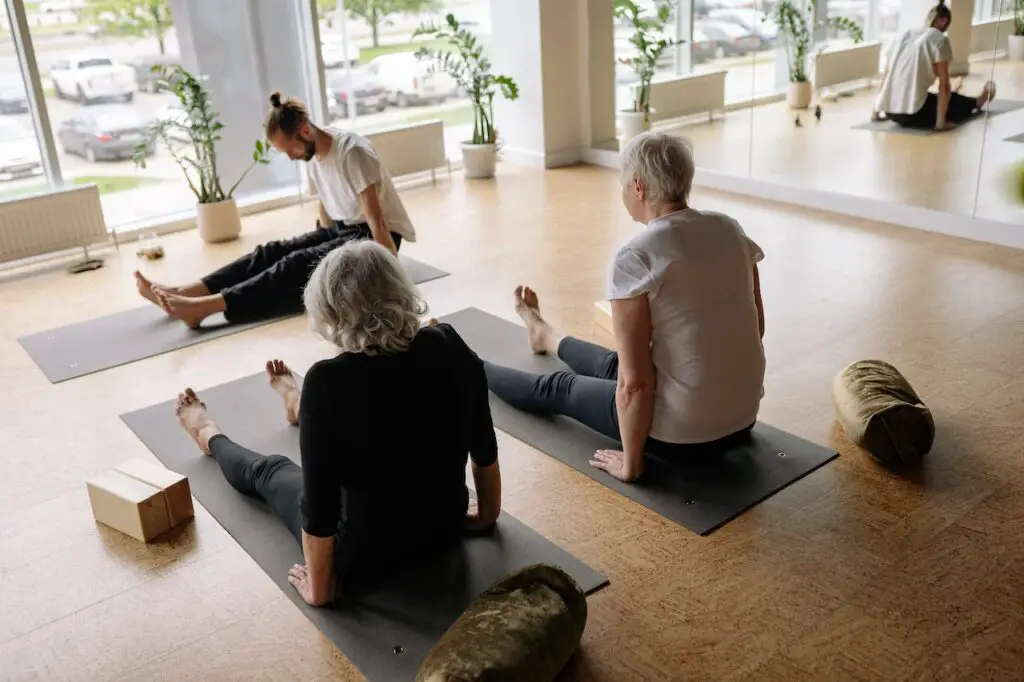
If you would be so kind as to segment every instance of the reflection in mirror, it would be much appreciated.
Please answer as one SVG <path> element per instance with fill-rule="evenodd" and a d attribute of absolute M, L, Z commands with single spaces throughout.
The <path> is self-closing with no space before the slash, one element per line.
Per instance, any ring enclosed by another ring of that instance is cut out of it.
<path fill-rule="evenodd" d="M 972 58 L 972 0 L 948 0 L 937 13 L 932 0 L 779 0 L 764 5 L 767 15 L 784 24 L 780 59 L 787 59 L 787 71 L 779 74 L 790 81 L 787 100 L 755 109 L 752 174 L 756 179 L 965 215 L 973 215 L 985 126 L 984 117 L 970 111 L 968 96 L 979 96 L 989 75 Z M 962 121 L 949 131 L 936 132 L 938 91 L 946 84 L 964 97 L 954 94 L 948 116 Z M 803 74 L 810 85 L 796 86 Z"/>
<path fill-rule="evenodd" d="M 1021 162 L 1024 158 L 1024 42 L 1024 0 L 976 0 L 971 40 L 972 56 L 971 68 L 978 73 L 969 80 L 975 91 L 983 81 L 992 81 L 996 86 L 996 96 L 988 107 L 982 139 L 982 154 L 977 189 L 975 217 L 1016 224 L 1024 222 L 1024 200 L 1021 183 Z"/>
<path fill-rule="evenodd" d="M 671 44 L 658 62 L 650 90 L 650 126 L 683 135 L 693 141 L 698 167 L 742 175 L 749 174 L 751 101 L 769 66 L 774 38 L 771 27 L 761 25 L 753 5 L 742 0 L 635 0 L 634 5 L 641 10 L 641 18 L 661 17 L 664 21 L 663 37 Z M 636 30 L 627 18 L 619 16 L 615 24 L 616 82 L 616 110 L 621 111 L 630 107 L 639 78 L 624 60 L 630 60 L 636 53 L 636 43 L 630 41 Z M 624 141 L 622 118 L 620 112 L 620 141 Z"/>

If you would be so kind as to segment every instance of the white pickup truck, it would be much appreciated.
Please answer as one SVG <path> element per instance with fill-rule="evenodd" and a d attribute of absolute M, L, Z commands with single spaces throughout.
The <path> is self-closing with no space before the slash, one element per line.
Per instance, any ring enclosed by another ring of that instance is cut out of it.
<path fill-rule="evenodd" d="M 76 99 L 86 104 L 105 99 L 120 99 L 126 102 L 132 101 L 137 87 L 135 72 L 130 66 L 119 64 L 108 58 L 97 56 L 84 56 L 57 60 L 51 67 L 50 74 L 57 97 L 63 99 Z"/>

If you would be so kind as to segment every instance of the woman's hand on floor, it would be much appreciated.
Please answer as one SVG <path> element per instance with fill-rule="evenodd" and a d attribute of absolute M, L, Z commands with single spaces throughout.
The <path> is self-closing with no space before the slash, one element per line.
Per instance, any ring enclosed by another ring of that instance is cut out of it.
<path fill-rule="evenodd" d="M 314 600 L 312 583 L 306 565 L 294 564 L 289 573 L 289 582 L 297 591 L 306 603 L 312 606 L 321 606 L 325 605 Z"/>
<path fill-rule="evenodd" d="M 594 457 L 590 462 L 591 465 L 606 472 L 617 479 L 626 482 L 630 482 L 636 480 L 643 472 L 642 461 L 640 466 L 634 471 L 629 469 L 628 464 L 628 458 L 624 452 L 617 450 L 600 450 L 595 453 Z"/>
<path fill-rule="evenodd" d="M 466 519 L 466 529 L 471 532 L 482 531 L 495 524 L 486 522 L 486 520 L 482 519 L 479 513 L 477 500 L 471 499 L 468 504 Z"/>

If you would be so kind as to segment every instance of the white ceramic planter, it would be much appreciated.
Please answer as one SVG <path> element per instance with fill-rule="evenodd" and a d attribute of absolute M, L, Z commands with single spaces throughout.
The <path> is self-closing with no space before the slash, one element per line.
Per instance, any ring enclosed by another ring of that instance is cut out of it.
<path fill-rule="evenodd" d="M 220 202 L 205 204 L 197 204 L 197 223 L 200 236 L 205 242 L 214 243 L 229 241 L 237 238 L 241 231 L 240 216 L 234 199 L 228 199 Z"/>
<path fill-rule="evenodd" d="M 623 143 L 627 143 L 633 138 L 649 129 L 649 123 L 646 114 L 642 112 L 628 111 L 620 111 L 620 124 L 622 133 Z"/>
<path fill-rule="evenodd" d="M 495 174 L 497 150 L 495 144 L 484 144 L 480 145 L 463 142 L 461 146 L 463 158 L 465 175 L 469 178 L 482 179 L 493 178 Z"/>
<path fill-rule="evenodd" d="M 1024 36 L 1012 35 L 1007 35 L 1008 45 L 1007 55 L 1009 60 L 1024 61 Z"/>
<path fill-rule="evenodd" d="M 791 109 L 807 109 L 811 103 L 812 95 L 812 87 L 810 82 L 790 82 L 787 97 L 787 103 Z"/>

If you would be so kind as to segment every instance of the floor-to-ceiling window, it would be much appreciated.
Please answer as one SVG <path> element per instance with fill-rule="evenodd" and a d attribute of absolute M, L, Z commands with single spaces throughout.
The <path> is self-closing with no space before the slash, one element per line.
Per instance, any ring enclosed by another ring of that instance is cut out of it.
<path fill-rule="evenodd" d="M 45 190 L 48 184 L 44 173 L 43 154 L 30 111 L 28 89 L 17 55 L 12 21 L 4 4 L 0 1 L 0 200 L 12 198 Z"/>
<path fill-rule="evenodd" d="M 448 49 L 444 43 L 412 37 L 420 25 L 442 23 L 450 12 L 462 25 L 475 33 L 486 55 L 491 37 L 490 0 L 411 0 L 401 3 L 383 3 L 370 0 L 318 0 L 320 47 L 323 64 L 330 122 L 337 127 L 368 131 L 439 119 L 444 123 L 446 152 L 450 159 L 459 156 L 459 143 L 471 138 L 473 117 L 469 98 L 444 74 L 430 72 L 429 64 L 416 60 L 415 51 L 421 47 Z"/>

